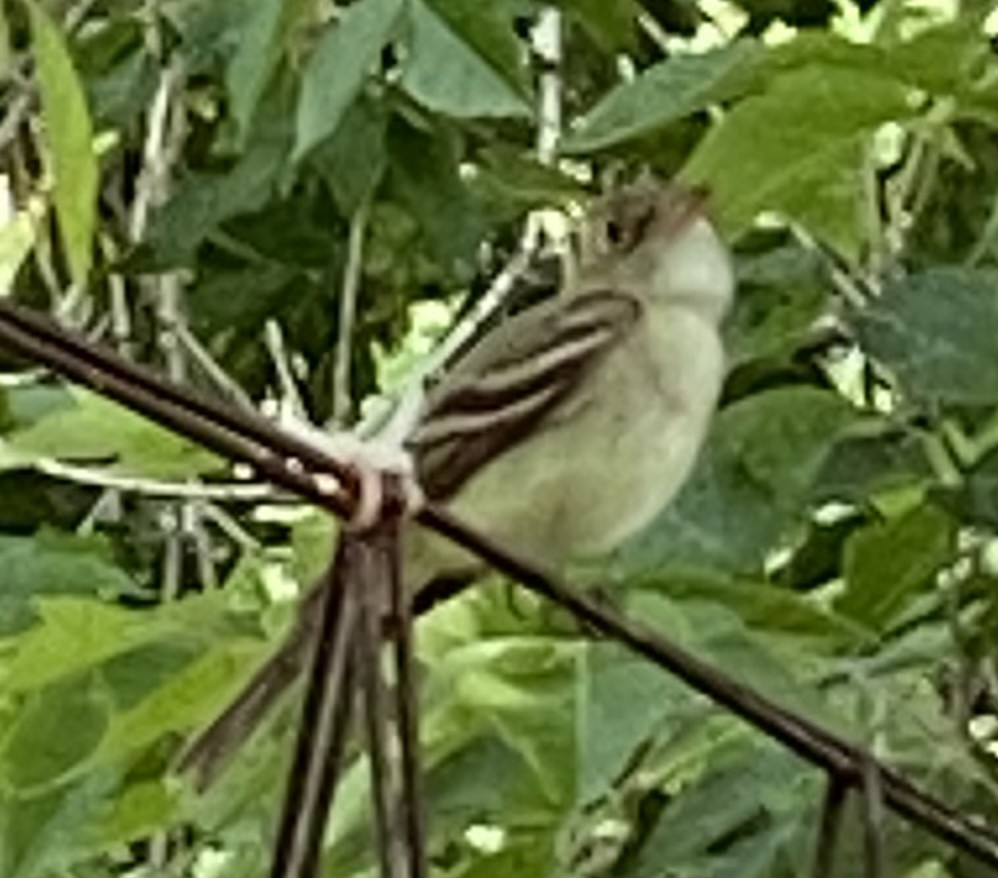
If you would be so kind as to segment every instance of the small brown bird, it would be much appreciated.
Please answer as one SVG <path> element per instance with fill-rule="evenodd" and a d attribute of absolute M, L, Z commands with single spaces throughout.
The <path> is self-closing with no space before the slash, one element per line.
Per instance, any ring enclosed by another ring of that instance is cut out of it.
<path fill-rule="evenodd" d="M 420 421 L 407 443 L 423 493 L 520 556 L 555 570 L 570 559 L 604 554 L 647 525 L 675 495 L 691 471 L 715 408 L 726 367 L 719 327 L 733 299 L 734 281 L 729 253 L 703 211 L 703 195 L 681 187 L 646 181 L 616 192 L 596 204 L 583 224 L 576 278 L 560 295 L 521 312 L 487 335 L 460 360 L 429 395 Z M 202 785 L 210 781 L 229 752 L 253 729 L 263 712 L 301 669 L 309 632 L 307 610 L 279 653 L 257 675 L 230 708 L 188 748 L 181 766 L 196 768 Z M 474 566 L 475 560 L 443 539 L 412 525 L 406 530 L 405 580 L 413 590 L 437 576 Z"/>

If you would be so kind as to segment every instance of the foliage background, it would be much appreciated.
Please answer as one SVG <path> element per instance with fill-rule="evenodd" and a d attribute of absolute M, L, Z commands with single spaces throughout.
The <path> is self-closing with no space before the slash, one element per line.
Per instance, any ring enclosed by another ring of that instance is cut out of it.
<path fill-rule="evenodd" d="M 736 247 L 741 296 L 728 328 L 732 368 L 711 441 L 682 497 L 639 537 L 585 576 L 605 583 L 633 613 L 773 699 L 850 735 L 955 806 L 998 820 L 998 601 L 998 273 L 998 19 L 987 3 L 820 0 L 491 0 L 12 0 L 0 5 L 0 293 L 36 306 L 210 394 L 323 423 L 375 412 L 427 364 L 427 353 L 531 244 L 523 229 L 541 227 L 553 238 L 517 277 L 502 309 L 518 308 L 557 283 L 557 213 L 644 169 L 710 185 L 714 213 Z M 0 863 L 1 876 L 263 875 L 293 717 L 293 698 L 204 798 L 168 772 L 183 737 L 214 714 L 279 638 L 295 595 L 328 552 L 329 526 L 315 514 L 241 485 L 224 463 L 109 403 L 65 386 L 8 357 L 0 374 Z M 568 619 L 491 583 L 437 610 L 419 626 L 434 868 L 449 876 L 775 876 L 808 874 L 823 776 L 666 676 L 611 645 L 588 642 Z M 325 875 L 354 875 L 372 868 L 365 828 L 365 767 L 354 762 L 325 842 Z M 983 868 L 894 819 L 888 821 L 892 875 L 978 876 Z M 858 833 L 844 833 L 840 874 L 859 874 Z"/>

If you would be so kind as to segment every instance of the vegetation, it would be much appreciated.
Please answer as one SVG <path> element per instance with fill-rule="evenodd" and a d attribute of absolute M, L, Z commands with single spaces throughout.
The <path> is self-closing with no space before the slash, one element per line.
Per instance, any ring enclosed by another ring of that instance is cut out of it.
<path fill-rule="evenodd" d="M 319 423 L 371 423 L 433 368 L 489 302 L 514 310 L 555 285 L 564 248 L 562 219 L 594 192 L 646 170 L 710 187 L 712 210 L 736 250 L 740 297 L 728 326 L 731 372 L 709 445 L 682 496 L 645 532 L 597 566 L 576 572 L 669 638 L 780 704 L 854 739 L 952 807 L 998 824 L 998 52 L 998 16 L 978 0 L 612 0 L 91 0 L 7 0 L 0 5 L 0 292 L 212 396 Z M 184 738 L 211 719 L 279 640 L 302 590 L 329 556 L 330 522 L 124 408 L 57 380 L 0 349 L 0 875 L 5 878 L 264 875 L 296 713 L 292 696 L 204 796 L 169 770 Z M 566 615 L 492 580 L 433 610 L 418 625 L 431 855 L 438 875 L 759 878 L 808 874 L 824 800 L 824 773 L 618 645 L 593 640 Z M 364 760 L 352 762 L 325 840 L 323 874 L 342 877 L 372 870 Z M 884 840 L 894 876 L 979 876 L 985 867 L 921 829 L 887 815 Z M 862 832 L 842 831 L 835 874 L 862 874 Z"/>

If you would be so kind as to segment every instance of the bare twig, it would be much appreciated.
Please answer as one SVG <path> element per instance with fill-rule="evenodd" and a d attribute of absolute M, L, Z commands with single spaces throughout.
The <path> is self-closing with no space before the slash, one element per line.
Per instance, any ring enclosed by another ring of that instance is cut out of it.
<path fill-rule="evenodd" d="M 532 40 L 534 50 L 543 65 L 539 77 L 537 153 L 540 163 L 553 164 L 556 158 L 562 131 L 562 95 L 563 91 L 561 65 L 563 52 L 562 37 L 562 13 L 556 6 L 544 6 L 539 13 Z"/>
<path fill-rule="evenodd" d="M 132 476 L 120 475 L 96 468 L 70 464 L 50 458 L 39 458 L 31 462 L 32 468 L 51 476 L 84 485 L 150 497 L 191 500 L 212 500 L 220 502 L 258 502 L 275 499 L 276 495 L 272 486 L 265 483 L 217 483 L 171 482 Z"/>
<path fill-rule="evenodd" d="M 333 383 L 332 419 L 335 426 L 341 428 L 347 425 L 352 415 L 351 365 L 353 352 L 353 339 L 359 290 L 363 266 L 363 248 L 370 211 L 370 198 L 364 198 L 356 209 L 350 223 L 347 257 L 340 294 L 340 303 Z"/>
<path fill-rule="evenodd" d="M 185 320 L 174 327 L 176 338 L 186 353 L 215 385 L 238 405 L 248 411 L 256 411 L 253 401 L 239 383 L 232 378 L 205 347 L 191 330 Z"/>
<path fill-rule="evenodd" d="M 294 377 L 290 358 L 280 325 L 276 319 L 271 318 L 265 322 L 265 343 L 274 368 L 278 386 L 278 406 L 279 416 L 283 418 L 288 416 L 301 422 L 307 422 L 307 412 L 303 401 L 299 393 Z"/>

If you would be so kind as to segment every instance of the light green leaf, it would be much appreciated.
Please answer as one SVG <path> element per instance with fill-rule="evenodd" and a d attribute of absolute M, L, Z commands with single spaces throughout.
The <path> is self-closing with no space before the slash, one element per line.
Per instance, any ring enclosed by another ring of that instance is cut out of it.
<path fill-rule="evenodd" d="M 902 612 L 915 591 L 932 586 L 934 574 L 951 559 L 954 551 L 955 523 L 943 511 L 932 505 L 921 505 L 899 519 L 870 525 L 854 534 L 846 546 L 844 564 L 846 590 L 836 604 L 836 610 L 875 630 L 884 630 Z"/>
<path fill-rule="evenodd" d="M 683 709 L 691 701 L 691 693 L 681 682 L 649 662 L 616 646 L 596 643 L 588 646 L 579 663 L 579 694 L 577 704 L 577 735 L 579 751 L 579 802 L 584 803 L 603 795 L 620 775 L 632 754 L 642 743 L 683 723 L 686 718 Z"/>
<path fill-rule="evenodd" d="M 594 152 L 649 133 L 720 100 L 727 98 L 744 88 L 748 72 L 757 62 L 761 50 L 754 42 L 743 40 L 701 55 L 680 55 L 650 67 L 633 80 L 615 88 L 592 108 L 564 140 L 560 150 L 568 155 Z"/>
<path fill-rule="evenodd" d="M 179 666 L 187 665 L 181 653 L 194 654 L 197 650 L 232 637 L 231 622 L 220 607 L 225 598 L 220 594 L 210 594 L 139 612 L 97 600 L 68 597 L 52 597 L 38 601 L 40 622 L 9 643 L 14 656 L 5 664 L 4 685 L 11 691 L 26 691 L 90 667 L 104 665 L 112 696 L 121 704 L 134 702 L 135 698 L 134 680 L 126 680 L 115 660 L 128 654 L 136 655 L 144 646 L 162 645 L 174 658 L 160 657 Z M 154 662 L 145 679 L 149 680 L 159 675 Z"/>
<path fill-rule="evenodd" d="M 671 574 L 655 572 L 629 580 L 629 589 L 650 591 L 665 595 L 678 603 L 707 601 L 719 604 L 736 614 L 753 630 L 767 630 L 781 634 L 812 639 L 812 646 L 817 647 L 820 641 L 830 646 L 857 645 L 869 638 L 864 631 L 844 616 L 827 611 L 801 593 L 772 584 L 710 574 Z"/>
<path fill-rule="evenodd" d="M 113 472 L 157 478 L 183 478 L 218 470 L 222 464 L 218 458 L 188 440 L 183 439 L 124 407 L 88 391 L 75 390 L 78 406 L 53 412 L 26 429 L 14 432 L 7 437 L 6 466 L 25 466 L 41 456 L 72 462 L 97 464 Z"/>
<path fill-rule="evenodd" d="M 38 2 L 29 2 L 32 37 L 44 123 L 44 138 L 49 154 L 54 182 L 54 199 L 61 236 L 74 282 L 83 284 L 91 266 L 93 237 L 95 229 L 99 170 L 93 146 L 93 128 L 82 84 L 72 61 L 68 46 L 59 28 Z"/>
<path fill-rule="evenodd" d="M 103 817 L 96 833 L 101 847 L 107 849 L 151 836 L 156 831 L 165 828 L 176 819 L 179 795 L 175 785 L 169 785 L 163 780 L 137 782 L 128 787 L 113 801 L 111 811 Z"/>
<path fill-rule="evenodd" d="M 339 21 L 328 28 L 309 59 L 302 75 L 302 89 L 297 115 L 296 135 L 293 157 L 297 161 L 325 138 L 335 132 L 345 113 L 358 94 L 385 45 L 392 39 L 404 7 L 404 0 L 362 0 L 347 9 Z"/>
<path fill-rule="evenodd" d="M 410 7 L 410 43 L 402 83 L 412 96 L 432 110 L 458 117 L 529 116 L 531 109 L 520 93 L 512 88 L 476 50 L 462 39 L 437 12 L 421 0 L 412 0 Z"/>
<path fill-rule="evenodd" d="M 798 247 L 786 246 L 757 255 L 747 254 L 738 260 L 738 291 L 733 310 L 725 325 L 725 345 L 732 369 L 754 359 L 788 356 L 809 337 L 816 320 L 829 306 L 829 291 L 824 268 L 820 258 Z"/>
<path fill-rule="evenodd" d="M 818 236 L 827 237 L 851 254 L 858 247 L 856 218 L 862 192 L 859 174 L 863 139 L 884 122 L 908 120 L 914 112 L 906 85 L 894 78 L 840 67 L 813 65 L 778 76 L 764 93 L 744 99 L 707 134 L 681 173 L 687 181 L 710 185 L 713 213 L 734 235 L 744 230 L 762 210 L 780 211 L 807 224 Z"/>
<path fill-rule="evenodd" d="M 0 298 L 8 296 L 18 270 L 33 247 L 35 240 L 35 232 L 34 223 L 27 213 L 21 212 L 0 229 Z"/>
<path fill-rule="evenodd" d="M 236 51 L 226 71 L 226 85 L 231 97 L 232 114 L 240 132 L 246 133 L 254 111 L 283 50 L 284 41 L 306 7 L 306 0 L 251 0 L 242 19 Z"/>
<path fill-rule="evenodd" d="M 45 785 L 66 780 L 70 772 L 77 768 L 95 752 L 106 730 L 108 705 L 103 703 L 93 676 L 83 675 L 69 679 L 30 695 L 6 735 L 0 757 L 0 779 L 18 790 L 29 791 Z M 72 734 L 66 734 L 67 717 L 72 717 Z"/>
<path fill-rule="evenodd" d="M 948 267 L 937 267 L 905 278 L 893 284 L 855 319 L 863 349 L 891 369 L 904 391 L 913 399 L 933 403 L 986 405 L 998 402 L 998 358 L 995 354 L 995 339 L 998 335 L 998 272 Z"/>

